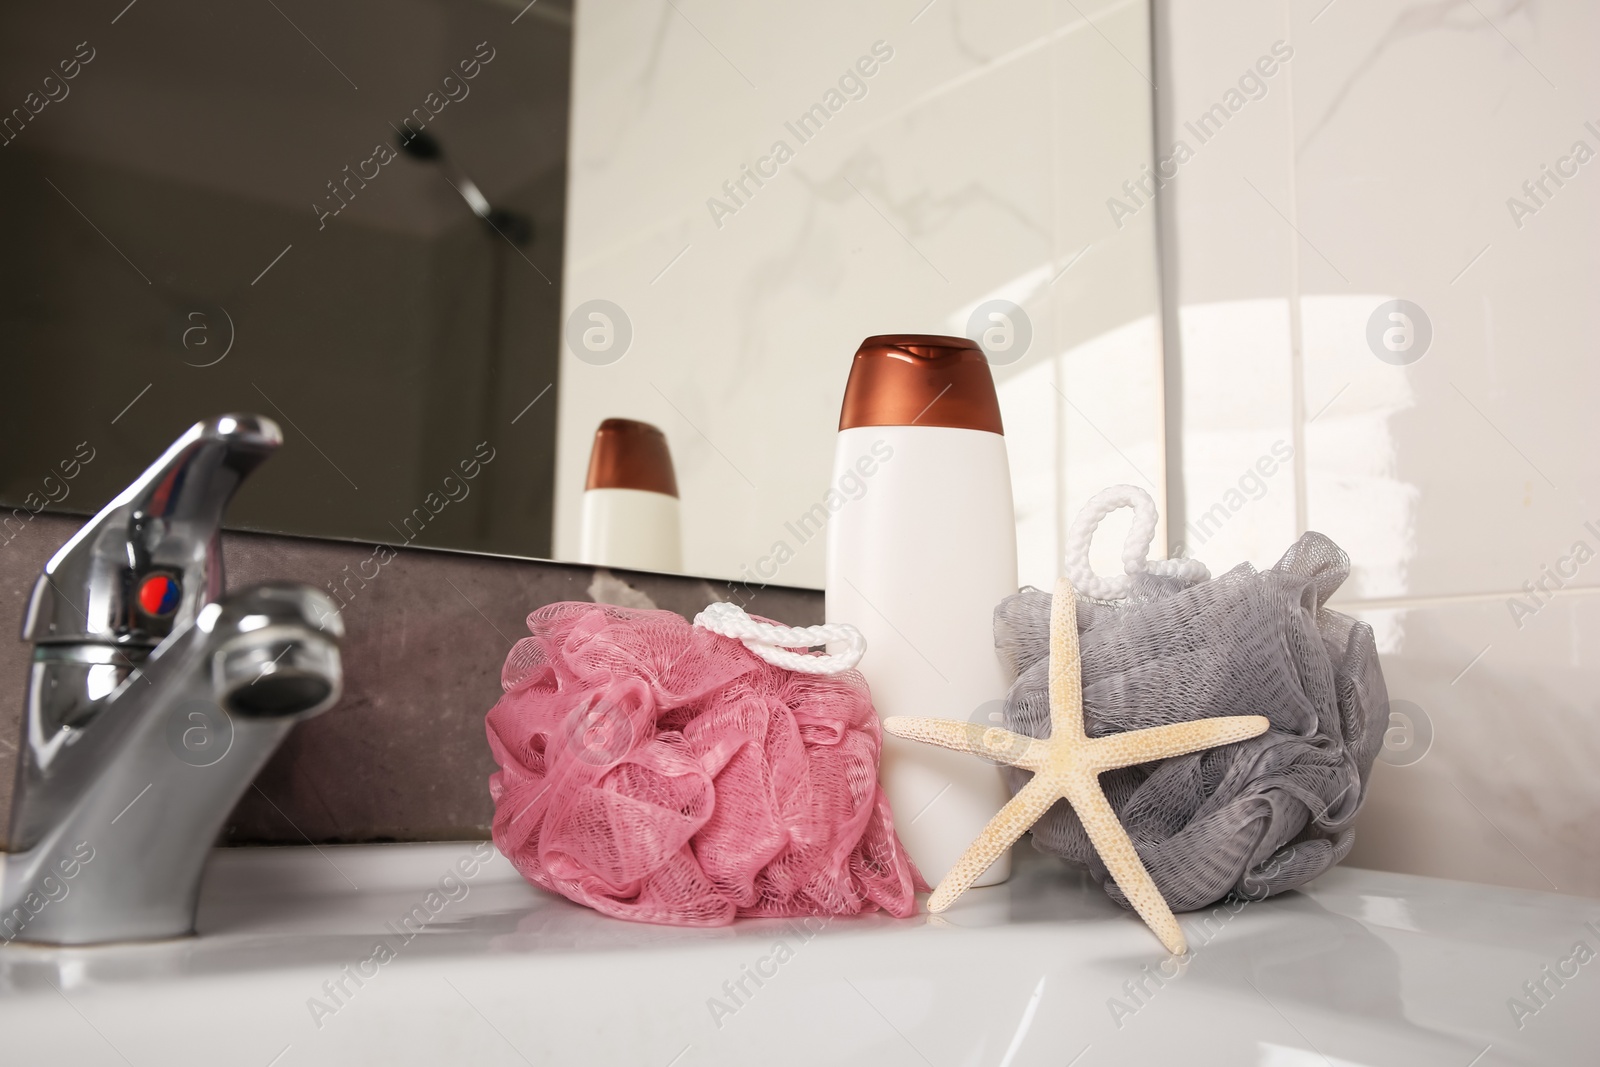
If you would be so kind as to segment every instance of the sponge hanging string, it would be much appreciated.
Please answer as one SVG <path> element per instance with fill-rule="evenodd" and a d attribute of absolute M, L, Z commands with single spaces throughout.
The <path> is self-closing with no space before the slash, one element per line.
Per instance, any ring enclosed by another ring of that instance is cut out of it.
<path fill-rule="evenodd" d="M 694 625 L 720 635 L 741 641 L 747 649 L 768 663 L 801 673 L 824 675 L 841 673 L 854 668 L 864 653 L 867 644 L 859 630 L 847 623 L 804 627 L 792 627 L 758 621 L 752 618 L 739 606 L 730 602 L 718 602 L 709 605 L 694 618 Z M 814 654 L 792 651 L 826 644 L 841 641 L 846 647 L 838 653 Z"/>
<path fill-rule="evenodd" d="M 1064 575 L 1082 595 L 1098 600 L 1119 600 L 1129 597 L 1135 576 L 1147 573 L 1191 583 L 1208 580 L 1210 573 L 1203 563 L 1192 559 L 1160 560 L 1152 561 L 1148 558 L 1158 521 L 1157 511 L 1151 496 L 1141 488 L 1127 484 L 1108 487 L 1091 498 L 1074 519 L 1067 532 L 1064 556 Z M 1090 544 L 1101 522 L 1110 514 L 1125 507 L 1134 509 L 1134 519 L 1122 546 L 1122 558 L 1125 574 L 1117 577 L 1101 577 L 1095 573 L 1089 559 Z"/>

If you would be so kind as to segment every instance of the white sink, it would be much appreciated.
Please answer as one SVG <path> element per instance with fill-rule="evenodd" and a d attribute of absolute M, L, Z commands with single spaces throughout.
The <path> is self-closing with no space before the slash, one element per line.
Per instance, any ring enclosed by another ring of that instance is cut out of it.
<path fill-rule="evenodd" d="M 1577 963 L 1576 943 L 1600 950 L 1600 901 L 1352 869 L 1335 869 L 1307 890 L 1267 901 L 1183 916 L 1193 955 L 1180 965 L 1131 914 L 1118 909 L 1085 877 L 1023 846 L 1010 883 L 969 892 L 944 918 L 811 920 L 815 933 L 795 922 L 743 920 L 731 928 L 692 931 L 608 919 L 527 886 L 498 854 L 460 881 L 440 881 L 475 853 L 469 844 L 223 850 L 215 854 L 203 891 L 199 937 L 177 941 L 80 949 L 0 947 L 0 1064 L 298 1066 L 316 1064 L 628 1065 L 682 1067 L 704 1064 L 1022 1065 L 1195 1064 L 1342 1067 L 1351 1064 L 1574 1064 L 1600 1061 L 1600 962 Z M 1542 1005 L 1522 987 L 1544 980 Z M 421 932 L 403 938 L 408 913 Z M 1511 997 L 1531 1009 L 1514 1018 Z"/>

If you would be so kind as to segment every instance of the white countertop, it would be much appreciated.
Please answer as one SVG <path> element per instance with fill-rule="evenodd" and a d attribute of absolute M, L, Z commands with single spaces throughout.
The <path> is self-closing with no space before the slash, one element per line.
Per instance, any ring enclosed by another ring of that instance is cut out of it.
<path fill-rule="evenodd" d="M 1004 1065 L 1196 1064 L 1343 1067 L 1353 1064 L 1586 1064 L 1600 1062 L 1600 964 L 1574 946 L 1600 951 L 1600 901 L 1347 868 L 1335 869 L 1305 890 L 1258 903 L 1180 916 L 1192 946 L 1186 962 L 1168 957 L 1150 932 L 1083 876 L 1023 845 L 1016 875 L 1003 886 L 970 891 L 945 917 L 831 919 L 815 934 L 792 921 L 743 920 L 728 929 L 692 930 L 614 921 L 528 887 L 498 855 L 470 878 L 438 884 L 474 846 L 457 844 L 219 850 L 205 879 L 198 938 L 82 949 L 0 947 L 0 1062 L 11 1064 L 236 1064 L 278 1067 L 318 1064 L 636 1064 L 648 1067 L 738 1064 Z M 1523 983 L 1543 981 L 1549 993 L 1533 1001 Z M 405 938 L 402 918 L 415 910 L 417 933 Z M 1514 1017 L 1511 997 L 1530 1009 Z"/>

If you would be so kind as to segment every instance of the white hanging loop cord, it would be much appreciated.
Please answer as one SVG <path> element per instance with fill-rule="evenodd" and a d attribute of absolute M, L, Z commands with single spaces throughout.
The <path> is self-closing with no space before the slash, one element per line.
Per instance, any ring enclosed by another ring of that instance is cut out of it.
<path fill-rule="evenodd" d="M 1190 583 L 1209 579 L 1209 570 L 1198 559 L 1152 560 L 1148 558 L 1158 519 L 1154 500 L 1143 489 L 1130 485 L 1115 485 L 1099 492 L 1081 509 L 1067 532 L 1064 565 L 1065 575 L 1082 595 L 1099 600 L 1122 600 L 1130 594 L 1134 577 L 1142 573 L 1178 578 Z M 1101 522 L 1110 514 L 1125 507 L 1134 509 L 1134 519 L 1123 544 L 1122 557 L 1125 575 L 1103 578 L 1094 572 L 1089 560 L 1090 543 Z"/>
<path fill-rule="evenodd" d="M 854 668 L 866 650 L 865 639 L 858 629 L 846 623 L 797 628 L 754 621 L 740 606 L 729 602 L 711 604 L 694 618 L 694 624 L 720 635 L 739 640 L 752 652 L 767 662 L 780 667 L 807 674 L 836 674 Z M 842 652 L 819 655 L 793 651 L 830 643 L 843 642 L 847 646 Z"/>

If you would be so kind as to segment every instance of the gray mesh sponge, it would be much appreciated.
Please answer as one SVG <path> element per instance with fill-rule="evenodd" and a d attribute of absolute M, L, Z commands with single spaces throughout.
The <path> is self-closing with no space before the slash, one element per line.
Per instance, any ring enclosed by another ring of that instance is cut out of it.
<path fill-rule="evenodd" d="M 1145 574 L 1136 578 L 1128 600 L 1109 603 L 1081 600 L 1078 607 L 1086 731 L 1091 736 L 1224 715 L 1263 715 L 1272 727 L 1257 739 L 1101 775 L 1102 786 L 1160 891 L 1174 911 L 1196 910 L 1231 894 L 1257 899 L 1299 887 L 1344 858 L 1354 843 L 1352 822 L 1363 800 L 1387 720 L 1388 700 L 1371 628 L 1323 605 L 1349 575 L 1349 558 L 1322 534 L 1307 533 L 1267 572 L 1243 564 L 1214 579 L 1195 583 Z M 1006 599 L 995 611 L 995 644 L 1017 677 L 1005 702 L 1009 728 L 1040 739 L 1049 735 L 1048 656 L 1050 595 L 1030 587 Z M 1086 867 L 1118 904 L 1129 906 L 1091 846 L 1078 817 L 1060 801 L 1032 829 L 1036 848 Z M 1007 768 L 1013 793 L 1027 782 L 1028 772 Z"/>

